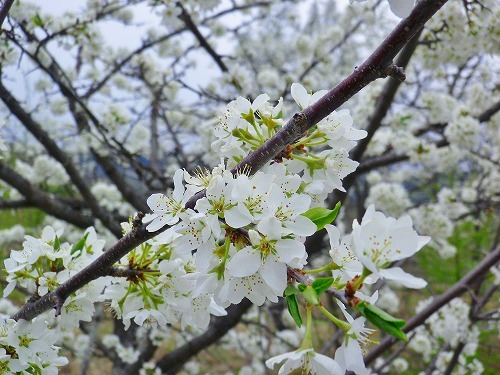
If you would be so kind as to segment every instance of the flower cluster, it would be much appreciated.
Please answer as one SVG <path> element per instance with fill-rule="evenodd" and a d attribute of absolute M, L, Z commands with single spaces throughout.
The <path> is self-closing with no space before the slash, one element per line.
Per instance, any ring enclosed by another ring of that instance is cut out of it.
<path fill-rule="evenodd" d="M 464 345 L 462 350 L 458 352 L 458 365 L 454 373 L 459 374 L 481 374 L 484 370 L 483 366 L 476 356 L 480 331 L 477 325 L 473 325 L 469 318 L 469 311 L 470 307 L 462 300 L 457 298 L 453 300 L 448 304 L 432 315 L 426 322 L 425 326 L 418 327 L 415 331 L 415 335 L 409 344 L 410 348 L 421 355 L 425 362 L 431 362 L 435 363 L 435 370 L 431 374 L 439 374 L 445 372 L 452 358 L 456 352 L 455 348 L 462 344 Z M 433 299 L 428 299 L 420 302 L 417 307 L 417 313 L 431 303 Z"/>
<path fill-rule="evenodd" d="M 371 205 L 360 223 L 354 221 L 352 233 L 340 239 L 340 230 L 321 219 L 335 212 L 319 206 L 328 193 L 336 189 L 344 191 L 341 180 L 356 169 L 358 163 L 349 159 L 348 153 L 367 132 L 353 128 L 353 121 L 348 110 L 334 111 L 259 171 L 232 169 L 247 153 L 259 147 L 282 127 L 282 99 L 274 106 L 269 103 L 269 96 L 263 93 L 252 102 L 240 97 L 229 104 L 215 131 L 214 148 L 219 148 L 227 159 L 211 171 L 200 169 L 194 173 L 178 169 L 174 175 L 172 192 L 152 194 L 147 201 L 152 213 L 143 218 L 149 232 L 162 232 L 129 252 L 110 270 L 110 274 L 98 283 L 92 282 L 65 300 L 59 324 L 62 332 L 77 328 L 79 321 L 91 320 L 95 302 L 105 302 L 116 317 L 122 319 L 127 330 L 131 324 L 163 327 L 172 324 L 205 330 L 212 316 L 226 315 L 225 308 L 247 298 L 259 307 L 267 300 L 277 302 L 293 285 L 288 276 L 291 270 L 302 270 L 308 262 L 304 239 L 327 225 L 332 249 L 330 264 L 318 272 L 333 271 L 334 278 L 327 282 L 326 288 L 301 285 L 298 290 L 304 293 L 308 317 L 306 335 L 299 349 L 273 358 L 265 363 L 270 367 L 286 359 L 279 373 L 287 373 L 296 368 L 320 374 L 344 373 L 347 369 L 360 374 L 368 373 L 362 361 L 362 353 L 372 330 L 365 327 L 366 317 L 353 318 L 339 300 L 345 320 L 336 318 L 320 304 L 317 295 L 332 286 L 347 293 L 353 307 L 353 300 L 374 304 L 379 294 L 367 297 L 359 291 L 363 282 L 373 282 L 380 278 L 397 281 L 408 287 L 421 288 L 427 283 L 396 268 L 387 267 L 393 262 L 413 255 L 430 239 L 416 235 L 409 216 L 398 219 L 388 218 Z M 46 226 L 40 238 L 26 236 L 22 251 L 13 251 L 5 263 L 8 274 L 5 296 L 18 284 L 41 297 L 50 293 L 102 253 L 104 241 L 98 240 L 94 228 L 89 229 L 76 245 L 61 242 L 61 232 Z M 314 352 L 310 331 L 314 306 L 344 331 L 345 340 L 333 359 Z M 292 84 L 292 95 L 301 110 L 319 100 L 326 92 L 308 93 L 300 84 Z M 138 354 L 134 349 L 123 346 L 114 336 L 107 336 L 104 345 L 113 349 L 125 363 L 135 363 Z M 132 229 L 130 223 L 123 223 L 125 233 Z"/>
<path fill-rule="evenodd" d="M 25 373 L 37 373 L 51 375 L 56 375 L 58 372 L 58 367 L 66 365 L 69 361 L 64 357 L 58 357 L 59 347 L 54 345 L 57 338 L 55 330 L 49 329 L 46 322 L 40 319 L 35 319 L 31 322 L 23 320 L 16 321 L 12 319 L 0 320 L 0 373 L 4 374 Z"/>
<path fill-rule="evenodd" d="M 426 282 L 407 273 L 398 267 L 388 267 L 394 262 L 412 256 L 430 241 L 430 237 L 419 236 L 412 226 L 412 220 L 408 215 L 396 220 L 375 210 L 373 205 L 369 205 L 361 223 L 354 221 L 352 233 L 340 240 L 338 229 L 332 226 L 328 227 L 331 247 L 330 254 L 335 265 L 334 276 L 343 281 L 362 274 L 368 277 L 367 281 L 374 282 L 380 278 L 398 282 L 409 288 L 422 288 L 426 286 Z"/>
<path fill-rule="evenodd" d="M 197 293 L 214 293 L 216 301 L 223 306 L 240 302 L 245 296 L 260 306 L 267 299 L 277 301 L 277 297 L 282 295 L 286 286 L 287 266 L 302 268 L 305 263 L 306 253 L 300 237 L 312 235 L 316 230 L 314 223 L 302 214 L 309 209 L 311 201 L 309 196 L 298 192 L 302 182 L 298 175 L 287 175 L 284 164 L 273 164 L 264 170 L 253 175 L 241 174 L 235 176 L 220 165 L 213 173 L 201 172 L 197 177 L 186 174 L 186 187 L 181 183 L 182 171 L 176 172 L 174 181 L 175 185 L 172 196 L 154 195 L 147 201 L 154 212 L 153 219 L 148 226 L 148 230 L 155 230 L 167 223 L 176 224 L 156 239 L 162 244 L 174 248 L 177 253 L 187 256 L 196 251 L 195 265 L 197 270 L 206 274 L 198 278 Z M 184 205 L 191 195 L 199 190 L 205 185 L 205 196 L 197 201 L 194 209 L 185 209 Z"/>

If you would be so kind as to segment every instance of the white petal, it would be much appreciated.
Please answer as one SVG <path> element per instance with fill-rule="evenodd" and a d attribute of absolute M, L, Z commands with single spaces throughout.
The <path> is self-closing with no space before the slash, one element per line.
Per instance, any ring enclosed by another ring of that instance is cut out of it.
<path fill-rule="evenodd" d="M 177 223 L 178 219 L 177 217 L 173 217 L 170 215 L 163 215 L 153 220 L 146 228 L 149 232 L 153 232 L 160 229 L 166 225 L 171 225 Z"/>
<path fill-rule="evenodd" d="M 178 169 L 175 173 L 173 178 L 174 182 L 174 190 L 172 194 L 173 199 L 177 201 L 181 201 L 184 193 L 185 189 L 182 182 L 183 182 L 183 171 L 182 169 Z"/>
<path fill-rule="evenodd" d="M 246 114 L 250 112 L 251 107 L 251 103 L 245 98 L 241 97 L 237 97 L 236 102 L 236 110 L 240 111 L 238 112 L 244 113 Z"/>
<path fill-rule="evenodd" d="M 428 284 L 425 280 L 416 277 L 404 271 L 398 267 L 392 267 L 394 268 L 384 269 L 379 271 L 380 276 L 386 279 L 396 281 L 400 283 L 407 288 L 418 289 L 424 288 Z"/>
<path fill-rule="evenodd" d="M 418 250 L 419 250 L 428 243 L 431 239 L 431 237 L 427 236 L 419 236 L 418 240 L 418 244 L 417 246 Z"/>
<path fill-rule="evenodd" d="M 300 353 L 293 351 L 295 352 L 290 352 L 278 355 L 267 360 L 266 361 L 265 363 L 268 368 L 273 369 L 275 365 L 287 359 L 290 359 L 295 360 L 301 357 Z"/>
<path fill-rule="evenodd" d="M 281 238 L 281 234 L 283 233 L 282 223 L 274 216 L 269 216 L 262 219 L 257 226 L 257 229 L 269 239 L 277 239 Z"/>
<path fill-rule="evenodd" d="M 261 108 L 265 103 L 269 101 L 270 98 L 269 95 L 264 93 L 265 94 L 261 94 L 253 101 L 252 106 L 251 106 L 254 111 L 261 109 Z"/>
<path fill-rule="evenodd" d="M 366 375 L 370 373 L 365 367 L 361 348 L 359 342 L 351 338 L 348 342 L 345 351 L 346 369 L 354 372 L 358 375 Z"/>
<path fill-rule="evenodd" d="M 279 240 L 276 244 L 276 252 L 280 261 L 285 263 L 289 262 L 295 258 L 302 258 L 306 253 L 305 249 L 304 244 L 296 240 L 290 239 Z"/>
<path fill-rule="evenodd" d="M 315 233 L 318 227 L 309 219 L 302 215 L 298 215 L 293 221 L 288 221 L 286 224 L 286 228 L 290 229 L 296 236 L 302 236 L 306 237 L 311 235 Z"/>
<path fill-rule="evenodd" d="M 266 283 L 271 288 L 278 294 L 282 294 L 286 287 L 287 283 L 287 275 L 286 264 L 279 262 L 272 257 L 268 257 L 265 262 L 262 266 L 260 272 L 262 277 Z"/>
<path fill-rule="evenodd" d="M 251 223 L 253 219 L 252 215 L 251 215 L 246 206 L 241 203 L 224 212 L 224 218 L 227 224 L 233 228 L 240 228 L 245 226 Z"/>
<path fill-rule="evenodd" d="M 342 375 L 345 373 L 336 361 L 329 357 L 318 353 L 314 353 L 312 364 L 314 365 L 314 369 L 316 370 L 315 374 L 322 375 Z M 360 361 L 363 361 L 362 357 Z"/>
<path fill-rule="evenodd" d="M 302 109 L 306 108 L 309 104 L 310 96 L 302 85 L 298 83 L 293 83 L 291 86 L 291 94 L 293 98 L 299 106 Z"/>
<path fill-rule="evenodd" d="M 316 102 L 325 95 L 328 91 L 326 90 L 321 90 L 316 92 L 310 97 L 308 105 L 309 106 L 315 103 Z"/>
<path fill-rule="evenodd" d="M 147 203 L 150 208 L 153 212 L 163 212 L 167 209 L 167 205 L 168 199 L 165 195 L 160 193 L 156 193 L 147 198 Z"/>
<path fill-rule="evenodd" d="M 289 200 L 289 204 L 291 208 L 292 208 L 294 213 L 299 214 L 306 212 L 309 208 L 311 203 L 311 199 L 310 196 L 303 194 L 299 194 L 301 195 L 293 195 Z"/>
<path fill-rule="evenodd" d="M 340 233 L 339 229 L 335 226 L 330 224 L 325 225 L 329 238 L 330 245 L 331 249 L 332 249 L 339 246 L 340 240 Z"/>
<path fill-rule="evenodd" d="M 398 16 L 398 17 L 403 18 L 407 17 L 411 12 L 414 6 L 414 0 L 389 0 L 390 7 L 393 13 Z"/>
<path fill-rule="evenodd" d="M 261 266 L 260 254 L 255 250 L 250 247 L 246 247 L 235 254 L 227 264 L 227 269 L 230 274 L 235 277 L 242 277 L 249 276 L 253 274 L 258 271 Z"/>

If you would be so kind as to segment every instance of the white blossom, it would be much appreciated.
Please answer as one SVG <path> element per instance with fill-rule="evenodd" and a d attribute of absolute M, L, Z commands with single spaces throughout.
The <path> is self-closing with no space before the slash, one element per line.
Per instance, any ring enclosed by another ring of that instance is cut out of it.
<path fill-rule="evenodd" d="M 427 284 L 423 279 L 417 278 L 405 272 L 399 267 L 385 268 L 392 262 L 412 256 L 430 241 L 430 237 L 418 236 L 417 232 L 412 228 L 412 222 L 410 216 L 405 216 L 399 219 L 388 218 L 380 212 L 375 211 L 374 205 L 369 205 L 361 222 L 353 221 L 353 230 L 346 242 L 349 243 L 352 251 L 365 267 L 372 272 L 372 276 L 376 276 L 390 280 L 397 281 L 410 288 L 424 288 Z"/>
<path fill-rule="evenodd" d="M 171 196 L 167 196 L 163 194 L 159 193 L 151 195 L 147 200 L 147 203 L 154 213 L 154 219 L 148 224 L 147 229 L 152 232 L 158 230 L 166 225 L 171 225 L 178 222 L 180 213 L 185 210 L 184 206 L 193 194 L 193 191 L 184 187 L 182 182 L 183 178 L 183 170 L 179 169 L 174 173 L 174 189 Z"/>
<path fill-rule="evenodd" d="M 306 374 L 329 375 L 340 375 L 345 373 L 336 361 L 329 357 L 315 352 L 312 348 L 308 349 L 304 349 L 286 353 L 271 358 L 266 361 L 266 366 L 272 369 L 279 363 L 285 361 L 279 371 L 278 375 L 290 374 L 292 371 L 297 369 Z"/>

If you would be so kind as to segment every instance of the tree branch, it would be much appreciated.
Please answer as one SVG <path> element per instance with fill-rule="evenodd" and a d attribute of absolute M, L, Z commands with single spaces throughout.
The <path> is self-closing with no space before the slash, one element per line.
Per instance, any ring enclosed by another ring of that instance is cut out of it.
<path fill-rule="evenodd" d="M 231 329 L 238 324 L 242 315 L 248 311 L 253 304 L 248 299 L 244 299 L 240 304 L 230 306 L 227 310 L 227 316 L 213 318 L 213 320 L 206 332 L 166 355 L 157 362 L 157 367 L 169 375 L 177 373 L 188 360 L 205 348 L 214 343 L 222 337 Z"/>
<path fill-rule="evenodd" d="M 210 55 L 222 72 L 227 72 L 229 71 L 226 65 L 222 60 L 221 56 L 217 53 L 209 43 L 207 39 L 203 36 L 189 14 L 182 5 L 182 2 L 178 1 L 176 4 L 181 10 L 181 15 L 180 13 L 179 18 L 193 34 L 200 44 L 207 52 Z"/>
<path fill-rule="evenodd" d="M 35 206 L 51 215 L 81 228 L 85 228 L 94 225 L 94 219 L 88 216 L 84 216 L 79 212 L 72 209 L 59 201 L 52 198 L 42 190 L 36 187 L 23 177 L 4 163 L 5 162 L 0 161 L 0 178 L 16 189 L 25 197 L 27 204 Z"/>
<path fill-rule="evenodd" d="M 2 26 L 4 22 L 7 17 L 10 10 L 15 0 L 5 0 L 0 10 L 0 27 Z M 1 30 L 0 32 L 1 34 Z"/>

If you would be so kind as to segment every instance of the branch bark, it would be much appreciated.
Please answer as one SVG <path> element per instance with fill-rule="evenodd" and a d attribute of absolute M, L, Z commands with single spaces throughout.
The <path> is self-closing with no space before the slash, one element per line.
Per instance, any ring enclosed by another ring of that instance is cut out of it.
<path fill-rule="evenodd" d="M 15 0 L 8 0 L 4 1 L 2 6 L 0 10 L 0 27 L 2 26 L 4 22 L 7 17 L 10 10 Z"/>

